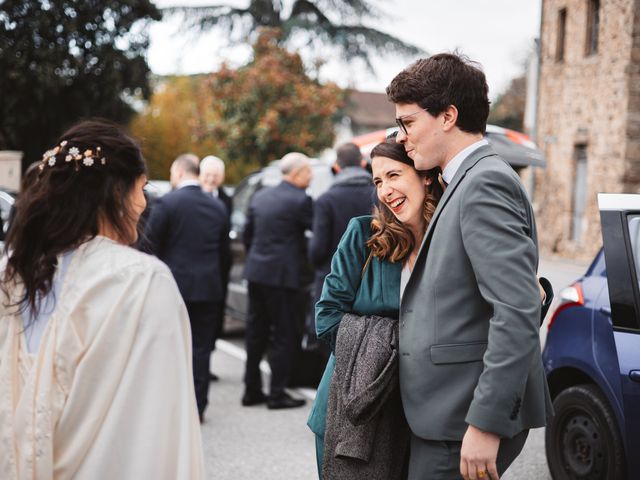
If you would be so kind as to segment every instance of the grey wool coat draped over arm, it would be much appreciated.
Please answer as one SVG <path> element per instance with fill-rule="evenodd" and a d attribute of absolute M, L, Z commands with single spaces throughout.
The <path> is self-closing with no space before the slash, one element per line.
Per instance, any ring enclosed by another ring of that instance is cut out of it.
<path fill-rule="evenodd" d="M 408 447 L 409 429 L 399 406 L 398 363 L 398 320 L 376 316 L 361 316 L 345 314 L 340 324 L 336 341 L 336 365 L 330 388 L 325 437 L 325 451 L 323 469 L 323 478 L 328 480 L 364 478 L 386 480 L 402 478 L 403 462 Z"/>

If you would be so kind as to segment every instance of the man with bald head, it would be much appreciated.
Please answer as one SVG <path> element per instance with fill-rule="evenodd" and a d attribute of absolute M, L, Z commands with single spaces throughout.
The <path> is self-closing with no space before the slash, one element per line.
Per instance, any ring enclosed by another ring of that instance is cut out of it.
<path fill-rule="evenodd" d="M 292 398 L 285 390 L 289 380 L 296 339 L 296 324 L 302 314 L 299 307 L 301 292 L 301 273 L 306 261 L 306 247 L 305 230 L 311 229 L 312 217 L 312 199 L 304 193 L 312 178 L 311 161 L 302 153 L 293 152 L 284 156 L 279 163 L 283 178 L 279 185 L 258 191 L 251 200 L 244 237 L 247 254 L 244 274 L 249 283 L 249 312 L 246 333 L 246 345 L 247 357 L 245 377 L 245 392 L 241 402 L 245 407 L 266 402 L 270 409 L 292 408 L 304 405 L 305 401 Z M 259 363 L 269 346 L 269 361 L 272 372 L 270 390 L 268 397 L 263 393 Z"/>

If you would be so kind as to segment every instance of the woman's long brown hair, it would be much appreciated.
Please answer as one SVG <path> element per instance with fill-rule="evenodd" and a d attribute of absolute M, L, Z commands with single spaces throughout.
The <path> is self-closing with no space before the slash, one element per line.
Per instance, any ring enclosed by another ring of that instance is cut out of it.
<path fill-rule="evenodd" d="M 398 220 L 386 205 L 382 204 L 374 208 L 373 217 L 371 224 L 372 234 L 367 243 L 373 255 L 380 259 L 387 259 L 392 262 L 398 262 L 406 259 L 415 246 L 416 240 L 412 232 Z M 427 171 L 415 171 L 422 177 L 428 177 L 432 179 L 430 185 L 425 186 L 423 217 L 425 221 L 425 231 L 428 226 L 444 190 L 438 181 L 439 168 Z M 371 151 L 371 158 L 384 157 L 409 165 L 415 168 L 412 160 L 407 156 L 404 146 L 396 142 L 394 134 L 378 145 Z"/>
<path fill-rule="evenodd" d="M 43 161 L 42 169 L 33 183 L 20 196 L 16 204 L 16 215 L 6 239 L 5 249 L 8 259 L 2 282 L 2 288 L 6 294 L 10 284 L 23 283 L 25 290 L 24 297 L 17 300 L 20 306 L 27 302 L 34 313 L 38 311 L 38 297 L 47 294 L 51 289 L 58 255 L 98 235 L 101 222 L 109 224 L 125 244 L 135 241 L 130 225 L 134 217 L 128 196 L 137 179 L 147 171 L 139 146 L 117 125 L 105 120 L 92 120 L 79 123 L 63 134 L 57 142 L 58 147 L 65 141 L 52 165 Z M 70 150 L 75 147 L 81 152 L 88 150 L 95 152 L 98 147 L 106 160 L 104 164 L 97 159 L 91 166 L 79 165 L 76 169 L 77 161 L 64 161 Z"/>

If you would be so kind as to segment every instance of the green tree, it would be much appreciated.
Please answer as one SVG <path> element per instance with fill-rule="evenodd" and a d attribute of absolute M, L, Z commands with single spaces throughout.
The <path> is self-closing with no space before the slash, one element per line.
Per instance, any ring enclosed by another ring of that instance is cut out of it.
<path fill-rule="evenodd" d="M 526 100 L 526 77 L 524 74 L 513 79 L 508 87 L 497 99 L 491 109 L 489 117 L 489 122 L 493 124 L 519 131 L 523 131 L 524 116 Z"/>
<path fill-rule="evenodd" d="M 150 91 L 147 77 L 149 72 L 145 57 L 148 41 L 144 23 L 161 18 L 160 13 L 150 0 L 110 0 L 106 2 L 95 0 L 0 0 L 0 149 L 17 149 L 25 152 L 24 165 L 40 158 L 65 128 L 83 117 L 102 116 L 124 124 L 134 112 L 128 99 L 149 97 Z"/>
<path fill-rule="evenodd" d="M 279 31 L 275 29 L 263 29 L 253 47 L 255 55 L 249 64 L 237 70 L 223 66 L 220 71 L 210 75 L 208 80 L 212 101 L 208 114 L 210 119 L 204 118 L 196 134 L 200 139 L 213 138 L 217 147 L 229 164 L 229 174 L 238 178 L 259 166 L 263 166 L 291 151 L 300 151 L 309 155 L 316 155 L 333 144 L 334 136 L 334 125 L 344 104 L 344 92 L 333 83 L 323 85 L 306 75 L 303 63 L 299 55 L 288 52 L 279 46 Z"/>
<path fill-rule="evenodd" d="M 204 31 L 217 27 L 227 34 L 228 38 L 246 38 L 260 27 L 277 28 L 283 33 L 279 40 L 285 45 L 296 34 L 305 34 L 310 44 L 336 46 L 345 60 L 361 59 L 371 69 L 370 58 L 373 53 L 389 55 L 417 55 L 422 50 L 380 30 L 362 25 L 364 21 L 379 18 L 382 14 L 371 1 L 363 0 L 293 0 L 289 9 L 282 0 L 250 0 L 247 8 L 238 8 L 227 5 L 196 6 L 188 7 L 171 7 L 164 10 L 170 14 L 182 13 L 188 27 Z"/>

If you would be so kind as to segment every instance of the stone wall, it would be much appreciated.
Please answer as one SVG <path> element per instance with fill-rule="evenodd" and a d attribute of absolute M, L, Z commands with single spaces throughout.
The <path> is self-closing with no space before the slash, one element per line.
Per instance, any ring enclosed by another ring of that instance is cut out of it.
<path fill-rule="evenodd" d="M 630 60 L 628 67 L 628 90 L 629 94 L 626 141 L 625 166 L 623 180 L 622 178 L 624 192 L 640 193 L 640 4 L 637 0 L 635 10 L 633 13 L 633 22 L 631 34 L 632 40 Z"/>
<path fill-rule="evenodd" d="M 537 139 L 547 158 L 548 168 L 536 172 L 534 198 L 541 247 L 546 251 L 582 260 L 590 259 L 602 244 L 597 199 L 597 192 L 617 192 L 628 191 L 632 184 L 636 185 L 640 172 L 637 160 L 640 156 L 640 70 L 632 64 L 632 59 L 640 58 L 639 23 L 634 0 L 601 0 L 598 52 L 592 55 L 585 55 L 587 32 L 587 0 L 543 0 L 543 16 L 541 38 L 541 63 Z M 580 243 L 571 239 L 575 167 L 575 145 L 586 145 L 587 158 L 586 207 Z M 564 61 L 557 61 L 556 56 L 559 11 L 562 7 L 567 9 Z"/>

